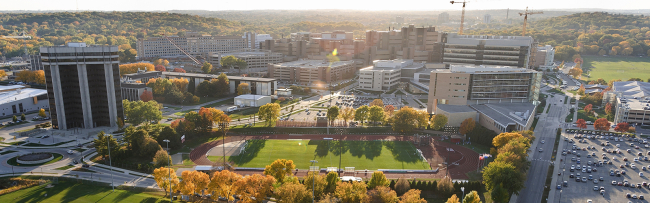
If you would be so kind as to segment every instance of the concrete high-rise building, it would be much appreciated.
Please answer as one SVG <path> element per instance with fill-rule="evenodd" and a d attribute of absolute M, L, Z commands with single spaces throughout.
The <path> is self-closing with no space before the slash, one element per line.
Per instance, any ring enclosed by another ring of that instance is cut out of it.
<path fill-rule="evenodd" d="M 31 68 L 31 70 L 43 70 L 43 65 L 41 60 L 41 56 L 39 55 L 29 55 L 29 61 Z"/>
<path fill-rule="evenodd" d="M 356 69 L 353 61 L 337 61 L 331 63 L 325 60 L 297 60 L 299 61 L 288 62 L 277 64 L 269 64 L 268 67 L 269 77 L 288 82 L 307 84 L 319 81 L 327 83 L 340 81 L 346 79 L 350 79 L 354 77 L 356 73 Z"/>
<path fill-rule="evenodd" d="M 446 23 L 449 22 L 449 14 L 447 12 L 443 12 L 438 15 L 438 24 Z"/>
<path fill-rule="evenodd" d="M 555 52 L 554 48 L 550 45 L 547 45 L 543 47 L 537 47 L 536 51 L 537 51 L 536 55 L 535 56 L 536 58 L 534 66 L 539 68 L 542 69 L 550 69 L 554 67 L 554 52 Z"/>
<path fill-rule="evenodd" d="M 445 34 L 436 31 L 434 27 L 422 27 L 416 28 L 413 24 L 407 27 L 403 27 L 399 30 L 381 31 L 367 31 L 365 45 L 369 51 L 364 58 L 364 64 L 372 64 L 372 61 L 377 60 L 411 59 L 415 62 L 430 62 L 434 53 L 434 46 L 436 42 L 441 42 Z"/>
<path fill-rule="evenodd" d="M 190 55 L 197 56 L 210 52 L 223 52 L 246 48 L 250 46 L 255 46 L 255 40 L 256 34 L 246 35 L 242 38 L 241 36 L 215 36 L 200 34 L 197 32 L 188 32 L 183 36 L 169 36 L 173 44 L 167 39 L 163 37 L 149 37 L 145 39 L 138 39 L 136 43 L 136 47 L 139 58 L 170 57 L 186 57 L 183 52 L 174 46 L 174 44 L 181 48 Z"/>
<path fill-rule="evenodd" d="M 120 82 L 118 46 L 88 46 L 84 43 L 71 43 L 65 46 L 40 47 L 40 51 L 43 62 L 53 128 L 63 130 L 73 128 L 92 128 L 102 126 L 116 126 L 116 121 L 124 119 Z"/>
<path fill-rule="evenodd" d="M 483 19 L 483 23 L 488 24 L 492 23 L 491 22 L 491 15 L 489 14 L 485 14 Z"/>
<path fill-rule="evenodd" d="M 247 47 L 245 48 L 255 49 L 259 49 L 260 47 L 260 43 L 265 42 L 263 41 L 274 39 L 268 34 L 257 34 L 253 32 L 247 32 L 241 37 L 244 39 L 246 39 Z"/>
<path fill-rule="evenodd" d="M 529 64 L 531 56 L 531 48 L 534 43 L 533 38 L 528 36 L 496 36 L 474 35 L 458 35 L 455 33 L 447 33 L 442 42 L 435 45 L 432 62 L 442 62 L 448 64 L 486 65 L 509 66 L 514 66 L 522 68 L 530 68 Z"/>
<path fill-rule="evenodd" d="M 397 60 L 375 60 L 373 66 L 365 68 L 359 70 L 359 89 L 375 91 L 382 91 L 394 89 L 398 86 L 403 75 L 402 71 L 407 69 L 416 70 L 420 70 L 424 68 L 425 64 L 421 63 L 413 63 L 413 60 L 405 60 L 399 59 Z"/>

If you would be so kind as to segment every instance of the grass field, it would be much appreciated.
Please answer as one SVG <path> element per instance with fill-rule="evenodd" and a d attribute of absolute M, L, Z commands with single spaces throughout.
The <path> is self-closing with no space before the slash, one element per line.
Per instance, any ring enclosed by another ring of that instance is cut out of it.
<path fill-rule="evenodd" d="M 0 202 L 144 202 L 148 203 L 163 202 L 169 202 L 169 200 L 163 198 L 162 194 L 158 195 L 146 193 L 140 193 L 116 189 L 113 193 L 111 187 L 103 186 L 98 186 L 86 184 L 77 184 L 66 182 L 62 182 L 53 186 L 52 188 L 46 188 L 46 185 L 32 187 L 0 196 Z"/>
<path fill-rule="evenodd" d="M 587 56 L 583 56 L 584 63 L 582 80 L 595 80 L 602 77 L 606 81 L 614 79 L 620 79 L 625 81 L 632 77 L 636 78 L 640 78 L 646 81 L 650 76 L 650 57 L 617 57 Z"/>
<path fill-rule="evenodd" d="M 416 150 L 410 143 L 403 141 L 386 142 L 378 141 L 343 141 L 341 146 L 338 141 L 313 140 L 250 140 L 245 153 L 242 155 L 229 157 L 228 160 L 234 162 L 240 167 L 248 167 L 263 168 L 277 159 L 292 159 L 297 168 L 306 169 L 311 165 L 310 160 L 318 160 L 316 165 L 322 168 L 339 166 L 339 154 L 342 154 L 341 161 L 341 167 L 354 167 L 358 170 L 369 169 L 369 170 L 384 169 L 413 169 L 426 170 L 430 169 L 429 165 L 421 160 L 419 156 L 415 154 Z"/>

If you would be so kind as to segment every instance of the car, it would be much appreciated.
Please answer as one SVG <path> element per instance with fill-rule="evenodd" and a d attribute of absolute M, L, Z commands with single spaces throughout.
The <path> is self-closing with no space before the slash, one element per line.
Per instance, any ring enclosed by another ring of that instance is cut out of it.
<path fill-rule="evenodd" d="M 541 152 L 544 150 L 541 148 L 540 147 L 538 151 Z"/>
<path fill-rule="evenodd" d="M 90 166 L 89 164 L 82 164 L 82 167 L 87 168 L 91 167 Z"/>
<path fill-rule="evenodd" d="M 73 160 L 74 165 L 75 164 L 78 164 L 78 161 L 77 160 Z"/>
<path fill-rule="evenodd" d="M 567 181 L 563 181 L 563 185 L 564 187 L 568 187 L 568 182 Z"/>
<path fill-rule="evenodd" d="M 581 182 L 581 179 L 578 177 L 576 177 L 575 180 L 577 182 Z"/>
<path fill-rule="evenodd" d="M 544 144 L 545 142 L 545 140 L 541 140 L 541 144 Z"/>
<path fill-rule="evenodd" d="M 582 177 L 582 182 L 587 182 L 587 178 L 586 177 Z"/>
<path fill-rule="evenodd" d="M 172 121 L 174 119 L 170 118 L 167 118 L 167 121 Z"/>
<path fill-rule="evenodd" d="M 68 150 L 67 153 L 70 154 L 74 154 L 74 150 Z"/>
<path fill-rule="evenodd" d="M 631 194 L 629 193 L 627 193 L 626 196 L 626 198 L 631 198 Z"/>
<path fill-rule="evenodd" d="M 559 190 L 563 189 L 562 188 L 562 186 L 561 185 L 557 185 L 556 189 Z"/>
<path fill-rule="evenodd" d="M 600 177 L 599 178 L 600 181 L 604 181 L 604 179 L 602 176 Z"/>
<path fill-rule="evenodd" d="M 644 195 L 639 195 L 639 199 L 638 197 L 639 200 L 644 200 L 644 198 L 645 200 Z"/>
<path fill-rule="evenodd" d="M 593 189 L 595 191 L 599 191 L 599 187 L 598 186 L 594 186 Z"/>
<path fill-rule="evenodd" d="M 588 180 L 592 180 L 593 178 L 592 174 L 591 176 L 590 174 L 588 177 Z"/>
<path fill-rule="evenodd" d="M 575 177 L 574 174 L 570 174 L 570 178 L 574 178 Z"/>
<path fill-rule="evenodd" d="M 637 199 L 637 195 L 635 194 L 633 194 L 632 197 L 632 199 Z"/>
<path fill-rule="evenodd" d="M 644 176 L 643 172 L 639 172 L 639 176 L 641 177 L 645 177 Z"/>
<path fill-rule="evenodd" d="M 600 182 L 596 179 L 594 179 L 593 182 L 594 184 L 598 184 Z"/>
<path fill-rule="evenodd" d="M 617 181 L 612 181 L 612 185 L 617 185 Z"/>
<path fill-rule="evenodd" d="M 625 156 L 623 160 L 625 161 L 629 161 L 628 160 Z"/>

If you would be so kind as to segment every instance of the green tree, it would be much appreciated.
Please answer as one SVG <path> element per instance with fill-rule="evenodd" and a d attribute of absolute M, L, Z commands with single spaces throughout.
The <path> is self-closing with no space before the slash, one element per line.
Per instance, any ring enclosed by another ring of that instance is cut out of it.
<path fill-rule="evenodd" d="M 473 118 L 466 118 L 461 124 L 460 129 L 460 133 L 464 135 L 470 132 L 475 128 L 476 124 L 476 123 Z"/>
<path fill-rule="evenodd" d="M 264 175 L 268 175 L 273 176 L 276 180 L 276 181 L 281 183 L 286 180 L 285 179 L 286 176 L 291 176 L 292 174 L 291 172 L 295 169 L 295 165 L 292 160 L 281 159 L 277 159 L 269 165 L 266 166 L 264 171 Z"/>
<path fill-rule="evenodd" d="M 201 71 L 202 69 L 203 73 L 208 74 L 211 72 L 213 67 L 212 64 L 208 63 L 209 62 L 205 62 L 202 64 Z"/>
<path fill-rule="evenodd" d="M 217 78 L 217 80 L 214 85 L 217 93 L 219 94 L 217 95 L 225 95 L 230 93 L 230 89 L 228 76 L 224 73 L 221 73 Z"/>
<path fill-rule="evenodd" d="M 156 152 L 160 150 L 162 150 L 162 148 L 153 138 L 149 137 L 147 137 L 140 146 L 140 152 L 138 155 L 142 157 L 146 157 L 149 158 L 154 157 Z"/>
<path fill-rule="evenodd" d="M 508 192 L 503 186 L 503 184 L 497 184 L 494 189 L 490 191 L 492 201 L 496 203 L 507 203 L 509 200 L 510 196 Z"/>
<path fill-rule="evenodd" d="M 523 188 L 524 184 L 525 178 L 521 172 L 516 169 L 513 165 L 509 163 L 497 162 L 491 162 L 488 166 L 484 168 L 483 177 L 483 182 L 485 185 L 487 190 L 494 190 L 498 185 L 502 185 L 509 193 L 519 194 L 519 191 Z"/>
<path fill-rule="evenodd" d="M 327 187 L 326 185 L 325 193 L 332 193 L 335 191 L 337 182 L 341 181 L 340 180 L 337 172 L 329 172 L 326 177 Z"/>
<path fill-rule="evenodd" d="M 331 124 L 332 126 L 334 123 L 334 122 L 339 115 L 339 110 L 338 106 L 331 106 L 333 107 L 329 107 L 327 111 L 327 118 Z"/>
<path fill-rule="evenodd" d="M 123 106 L 125 115 L 128 119 L 128 122 L 136 126 L 144 122 L 154 121 L 158 121 L 162 119 L 162 112 L 159 110 L 160 106 L 156 101 L 152 100 L 147 102 L 139 101 L 134 101 L 132 102 L 128 100 L 123 100 Z"/>
<path fill-rule="evenodd" d="M 115 138 L 114 139 L 112 135 L 107 135 L 102 131 L 98 133 L 97 138 L 95 138 L 93 144 L 98 154 L 99 155 L 106 158 L 108 155 L 108 148 L 110 144 L 110 147 L 111 153 L 115 153 L 119 151 L 120 147 L 120 146 Z"/>
<path fill-rule="evenodd" d="M 260 120 L 264 120 L 266 124 L 266 126 L 271 126 L 277 121 L 279 116 L 280 116 L 280 112 L 281 108 L 279 104 L 275 103 L 269 103 L 260 107 L 258 111 L 258 115 Z"/>
<path fill-rule="evenodd" d="M 442 130 L 444 126 L 446 126 L 448 122 L 448 118 L 445 115 L 441 114 L 436 114 L 432 119 L 432 125 L 433 129 L 438 130 Z"/>
<path fill-rule="evenodd" d="M 12 120 L 13 122 L 17 122 L 18 119 L 16 115 L 13 115 Z"/>
<path fill-rule="evenodd" d="M 373 106 L 369 108 L 368 115 L 368 120 L 376 124 L 378 122 L 383 122 L 385 119 L 385 113 L 383 109 L 383 107 L 377 106 Z"/>
<path fill-rule="evenodd" d="M 370 108 L 366 105 L 364 105 L 356 109 L 354 116 L 354 120 L 358 121 L 362 123 L 368 119 L 369 115 L 369 110 Z"/>
<path fill-rule="evenodd" d="M 247 83 L 240 83 L 237 88 L 237 93 L 238 95 L 251 94 L 251 92 L 250 85 Z"/>
<path fill-rule="evenodd" d="M 24 113 L 22 114 L 21 115 L 21 120 L 24 121 L 26 120 L 26 117 Z"/>
<path fill-rule="evenodd" d="M 316 199 L 318 199 L 322 198 L 325 194 L 328 183 L 326 179 L 326 175 L 320 175 L 319 176 L 317 172 L 310 172 L 306 178 L 304 180 L 304 185 L 306 186 L 307 190 L 312 191 L 313 189 Z M 310 196 L 311 198 L 311 193 Z"/>
<path fill-rule="evenodd" d="M 481 203 L 480 197 L 477 191 L 474 190 L 468 193 L 467 194 L 463 200 L 463 202 L 461 203 Z"/>
<path fill-rule="evenodd" d="M 390 184 L 390 182 L 386 177 L 382 171 L 376 171 L 374 172 L 373 172 L 372 176 L 369 182 L 368 181 L 368 186 L 370 189 L 374 189 L 375 187 L 382 186 L 388 187 Z"/>
<path fill-rule="evenodd" d="M 163 167 L 169 165 L 171 162 L 171 156 L 164 150 L 160 150 L 156 152 L 153 159 L 154 167 L 158 168 L 159 167 Z"/>

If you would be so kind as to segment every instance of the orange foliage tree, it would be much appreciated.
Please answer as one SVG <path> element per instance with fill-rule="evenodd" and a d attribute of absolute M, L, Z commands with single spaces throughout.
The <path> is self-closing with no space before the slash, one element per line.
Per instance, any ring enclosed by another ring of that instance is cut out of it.
<path fill-rule="evenodd" d="M 234 185 L 236 185 L 235 194 L 240 195 L 242 203 L 261 202 L 268 196 L 272 193 L 273 185 L 276 181 L 273 177 L 268 175 L 264 176 L 257 174 L 237 180 Z"/>
<path fill-rule="evenodd" d="M 167 70 L 166 69 L 165 66 L 161 65 L 156 65 L 155 67 L 155 71 L 159 71 L 163 72 Z"/>
<path fill-rule="evenodd" d="M 147 63 L 133 63 L 131 64 L 127 64 L 119 65 L 120 72 L 120 76 L 127 74 L 135 73 L 139 70 L 153 71 L 155 70 L 155 66 L 153 64 Z"/>
<path fill-rule="evenodd" d="M 466 118 L 461 124 L 460 129 L 460 133 L 462 134 L 466 134 L 470 132 L 474 129 L 475 125 L 475 120 L 474 122 L 473 118 Z"/>
<path fill-rule="evenodd" d="M 601 119 L 597 119 L 594 123 L 594 127 L 596 130 L 607 131 L 610 129 L 610 124 L 606 118 L 599 118 Z"/>
<path fill-rule="evenodd" d="M 184 69 L 180 68 L 176 68 L 172 71 L 175 72 L 186 73 L 186 71 Z"/>
<path fill-rule="evenodd" d="M 153 99 L 153 95 L 152 92 L 145 89 L 145 91 L 140 95 L 140 99 L 144 102 L 147 102 Z"/>
<path fill-rule="evenodd" d="M 44 71 L 42 70 L 32 71 L 28 70 L 24 70 L 19 72 L 15 75 L 17 76 L 15 80 L 24 82 L 29 83 L 35 83 L 44 85 L 45 83 L 45 78 Z"/>
<path fill-rule="evenodd" d="M 628 123 L 624 122 L 622 122 L 617 124 L 614 130 L 618 132 L 626 132 L 628 131 L 630 127 Z"/>
<path fill-rule="evenodd" d="M 583 119 L 578 119 L 576 122 L 578 128 L 582 129 L 586 129 L 587 127 L 586 121 Z"/>

